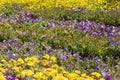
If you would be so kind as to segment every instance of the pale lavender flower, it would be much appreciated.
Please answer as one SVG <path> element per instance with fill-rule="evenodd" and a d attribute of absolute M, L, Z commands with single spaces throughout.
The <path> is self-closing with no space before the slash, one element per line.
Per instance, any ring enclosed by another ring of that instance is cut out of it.
<path fill-rule="evenodd" d="M 34 42 L 33 41 L 29 41 L 29 44 L 32 46 L 34 46 Z"/>
<path fill-rule="evenodd" d="M 105 77 L 107 75 L 105 71 L 101 71 L 103 77 Z"/>

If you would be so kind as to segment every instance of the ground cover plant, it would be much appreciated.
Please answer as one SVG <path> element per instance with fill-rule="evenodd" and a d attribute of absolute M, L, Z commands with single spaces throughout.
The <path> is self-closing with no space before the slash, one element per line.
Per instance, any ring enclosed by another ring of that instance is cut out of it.
<path fill-rule="evenodd" d="M 76 19 L 81 21 L 82 20 L 88 19 L 90 20 L 94 20 L 98 22 L 102 22 L 103 23 L 117 26 L 120 25 L 120 10 L 119 12 L 120 6 L 120 1 L 118 0 L 87 0 L 61 0 L 43 0 L 18 0 L 20 1 L 12 0 L 8 0 L 10 1 L 5 0 L 1 0 L 0 3 L 0 12 L 4 14 L 5 15 L 10 15 L 15 13 L 13 12 L 18 12 L 27 8 L 28 9 L 34 11 L 36 11 L 31 14 L 35 16 L 40 15 L 47 18 L 58 18 L 68 20 L 68 19 L 72 20 Z M 33 14 L 36 13 L 38 14 Z M 112 17 L 112 21 L 111 19 Z"/>
<path fill-rule="evenodd" d="M 96 0 L 92 1 L 76 0 L 77 1 L 70 0 L 66 1 L 56 0 L 52 1 L 48 0 L 44 1 L 40 0 L 18 0 L 20 1 L 12 0 L 1 0 L 0 5 L 0 34 L 0 80 L 119 80 L 120 78 L 120 24 L 119 0 L 112 1 L 106 0 L 99 0 L 96 3 Z"/>

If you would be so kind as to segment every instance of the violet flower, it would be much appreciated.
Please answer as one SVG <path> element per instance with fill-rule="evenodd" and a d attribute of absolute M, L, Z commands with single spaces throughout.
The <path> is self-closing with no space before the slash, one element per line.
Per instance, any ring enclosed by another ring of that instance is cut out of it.
<path fill-rule="evenodd" d="M 45 68 L 50 68 L 50 66 L 45 66 Z"/>
<path fill-rule="evenodd" d="M 34 42 L 33 41 L 29 41 L 29 44 L 32 46 L 34 46 Z"/>
<path fill-rule="evenodd" d="M 15 80 L 16 78 L 16 76 L 15 75 L 11 76 L 10 75 L 6 75 L 6 79 L 9 80 Z"/>
<path fill-rule="evenodd" d="M 11 51 L 8 51 L 9 58 L 13 58 L 14 56 Z"/>
<path fill-rule="evenodd" d="M 108 75 L 106 75 L 106 80 L 113 80 L 112 76 Z"/>

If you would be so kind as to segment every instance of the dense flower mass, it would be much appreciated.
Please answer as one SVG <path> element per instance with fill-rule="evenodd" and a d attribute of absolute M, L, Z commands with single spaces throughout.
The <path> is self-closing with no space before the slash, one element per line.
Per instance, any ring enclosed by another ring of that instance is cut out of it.
<path fill-rule="evenodd" d="M 5 60 L 4 59 L 0 60 L 0 80 L 8 80 L 10 79 L 15 80 L 28 79 L 32 80 L 33 79 L 38 80 L 42 79 L 43 80 L 62 80 L 60 79 L 65 80 L 95 80 L 93 79 L 105 80 L 102 75 L 98 72 L 93 72 L 88 74 L 84 72 L 82 72 L 79 70 L 74 70 L 71 72 L 66 71 L 63 67 L 56 64 L 57 62 L 56 57 L 54 56 L 50 56 L 47 54 L 45 54 L 42 59 L 39 59 L 39 56 L 38 58 L 34 56 L 23 58 L 13 59 L 9 59 L 9 61 Z"/>
<path fill-rule="evenodd" d="M 0 80 L 119 80 L 120 78 L 120 17 L 120 1 L 118 0 L 0 0 Z"/>
<path fill-rule="evenodd" d="M 0 5 L 0 8 L 4 8 L 4 6 L 8 6 L 7 4 L 9 4 L 9 6 L 15 6 L 17 8 L 19 8 L 21 6 L 24 8 L 33 9 L 37 9 L 46 7 L 49 8 L 61 7 L 68 8 L 74 8 L 72 7 L 77 8 L 84 8 L 91 9 L 95 10 L 93 9 L 97 9 L 99 8 L 104 10 L 105 9 L 109 10 L 114 9 L 119 9 L 120 7 L 120 1 L 118 0 L 113 1 L 109 2 L 109 0 L 66 0 L 68 1 L 64 0 L 18 0 L 20 1 L 12 0 L 7 1 L 9 0 L 1 0 L 0 3 L 1 7 Z"/>
<path fill-rule="evenodd" d="M 37 80 L 41 79 L 46 80 L 62 80 L 60 79 L 67 80 L 75 80 L 73 79 L 80 80 L 102 80 L 106 80 L 106 79 L 110 80 L 115 79 L 110 75 L 115 75 L 113 74 L 119 75 L 119 66 L 120 66 L 119 62 L 119 58 L 117 59 L 116 59 L 115 63 L 118 62 L 117 66 L 116 64 L 116 69 L 111 69 L 113 68 L 107 65 L 111 65 L 109 64 L 105 64 L 103 60 L 97 57 L 93 57 L 89 55 L 88 57 L 84 57 L 80 56 L 80 52 L 77 52 L 72 55 L 71 52 L 73 51 L 67 52 L 69 51 L 63 51 L 63 49 L 52 49 L 52 47 L 48 46 L 47 45 L 46 50 L 41 50 L 35 49 L 36 47 L 40 47 L 40 46 L 32 41 L 27 42 L 29 43 L 22 44 L 18 41 L 11 39 L 3 44 L 2 44 L 1 48 L 4 48 L 4 50 L 5 51 L 1 52 L 3 57 L 1 57 L 0 64 L 0 72 L 2 80 L 10 80 L 8 79 L 17 80 L 26 79 L 33 80 L 33 79 Z M 27 50 L 28 48 L 32 50 L 31 51 Z M 21 44 L 22 48 L 18 46 Z M 12 50 L 8 49 L 10 48 L 10 45 Z M 109 61 L 109 58 L 106 60 Z M 40 53 L 35 53 L 38 52 Z M 34 52 L 33 50 L 34 49 Z M 24 53 L 25 52 L 27 53 Z"/>

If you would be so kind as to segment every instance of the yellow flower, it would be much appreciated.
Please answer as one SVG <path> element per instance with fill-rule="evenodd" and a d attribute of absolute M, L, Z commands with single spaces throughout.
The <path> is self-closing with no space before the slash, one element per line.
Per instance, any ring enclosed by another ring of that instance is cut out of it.
<path fill-rule="evenodd" d="M 92 75 L 91 77 L 94 78 L 96 77 Z"/>
<path fill-rule="evenodd" d="M 6 80 L 5 76 L 0 72 L 0 80 Z"/>
<path fill-rule="evenodd" d="M 58 72 L 58 71 L 54 69 L 52 70 L 46 74 L 49 76 L 55 76 Z"/>
<path fill-rule="evenodd" d="M 48 60 L 49 60 L 50 56 L 47 54 L 46 54 L 42 57 L 44 58 Z"/>
<path fill-rule="evenodd" d="M 100 80 L 106 80 L 104 78 L 100 78 Z"/>
<path fill-rule="evenodd" d="M 56 1 L 52 0 L 18 0 L 20 1 L 16 0 L 0 0 L 0 9 L 4 8 L 5 6 L 3 5 L 8 4 L 9 4 L 10 7 L 13 3 L 15 3 L 21 5 L 23 5 L 24 3 L 25 7 L 24 5 L 23 9 L 27 8 L 28 9 L 35 9 L 35 10 L 46 7 L 46 8 L 61 7 L 59 8 L 63 7 L 68 9 L 69 8 L 73 8 L 71 7 L 78 8 L 86 7 L 86 9 L 90 9 L 94 10 L 98 8 L 103 9 L 104 8 L 109 10 L 110 9 L 114 9 L 118 8 L 119 9 L 120 8 L 119 3 L 120 5 L 120 1 L 119 0 L 115 2 L 117 3 L 113 5 L 113 4 L 109 6 L 108 7 L 108 2 L 107 4 L 106 0 L 54 0 Z M 11 24 L 5 24 L 5 25 L 9 26 Z M 101 5 L 104 3 L 106 3 L 106 5 Z M 113 3 L 112 1 L 111 3 Z M 26 3 L 27 5 L 25 5 Z M 117 5 L 119 6 L 116 6 Z"/>
<path fill-rule="evenodd" d="M 92 72 L 91 75 L 93 75 L 97 77 L 100 77 L 102 75 L 100 73 L 96 72 Z"/>
<path fill-rule="evenodd" d="M 57 76 L 53 77 L 53 80 L 68 80 L 68 78 L 64 77 L 63 74 L 59 74 L 61 73 L 57 74 Z"/>
<path fill-rule="evenodd" d="M 6 63 L 8 64 L 5 65 L 9 68 L 13 66 L 13 64 Z"/>
<path fill-rule="evenodd" d="M 2 61 L 5 65 L 7 63 L 6 60 L 1 60 L 1 63 Z"/>
<path fill-rule="evenodd" d="M 24 70 L 21 72 L 21 76 L 24 77 L 27 75 L 28 76 L 30 76 L 34 74 L 31 70 L 27 69 L 29 70 Z"/>
<path fill-rule="evenodd" d="M 53 56 L 49 59 L 52 60 L 53 62 L 57 62 L 55 61 L 57 60 L 55 56 Z"/>
<path fill-rule="evenodd" d="M 79 80 L 90 80 L 83 77 L 79 77 L 79 78 L 76 79 Z"/>
<path fill-rule="evenodd" d="M 63 74 L 67 74 L 66 75 L 70 73 L 67 71 L 63 71 Z"/>
<path fill-rule="evenodd" d="M 26 59 L 25 57 L 25 62 L 31 61 L 33 60 L 29 57 L 27 57 Z"/>
<path fill-rule="evenodd" d="M 66 76 L 71 80 L 73 80 L 77 78 L 78 76 L 79 78 L 79 75 L 74 73 L 71 73 Z"/>
<path fill-rule="evenodd" d="M 44 69 L 43 72 L 45 74 L 48 76 L 55 76 L 58 72 L 58 70 L 56 69 L 50 68 L 46 68 L 48 69 Z"/>
<path fill-rule="evenodd" d="M 86 73 L 82 73 L 81 75 L 82 77 L 86 77 Z"/>
<path fill-rule="evenodd" d="M 24 61 L 20 58 L 18 58 L 17 63 L 17 65 L 20 65 L 24 63 Z"/>
<path fill-rule="evenodd" d="M 42 78 L 43 74 L 44 73 L 38 72 L 36 72 L 33 76 L 33 77 L 38 79 Z"/>
<path fill-rule="evenodd" d="M 51 67 L 55 69 L 58 69 L 60 67 L 56 64 L 53 64 Z"/>
<path fill-rule="evenodd" d="M 33 56 L 32 58 L 31 56 L 31 58 L 34 63 L 38 63 L 38 59 L 37 58 Z"/>
<path fill-rule="evenodd" d="M 35 65 L 34 62 L 30 61 L 26 63 L 28 64 L 26 65 L 30 66 L 34 66 Z"/>
<path fill-rule="evenodd" d="M 45 60 L 42 60 L 40 61 L 43 66 L 49 65 L 49 61 Z"/>
<path fill-rule="evenodd" d="M 75 70 L 76 75 L 77 74 L 78 74 L 82 73 L 78 70 Z"/>
<path fill-rule="evenodd" d="M 0 67 L 3 67 L 5 65 L 1 63 L 0 62 Z"/>
<path fill-rule="evenodd" d="M 15 72 L 20 72 L 20 71 L 19 67 L 15 66 L 12 68 Z"/>
<path fill-rule="evenodd" d="M 25 62 L 28 64 L 26 65 L 33 66 L 38 63 L 38 59 L 37 58 L 33 56 L 34 57 L 29 57 L 25 58 Z"/>
<path fill-rule="evenodd" d="M 22 58 L 18 58 L 17 61 L 17 62 L 21 63 L 25 63 L 24 62 Z"/>
<path fill-rule="evenodd" d="M 5 69 L 0 67 L 0 72 L 5 73 Z"/>
<path fill-rule="evenodd" d="M 87 76 L 86 75 L 86 80 L 94 80 L 94 78 Z"/>
<path fill-rule="evenodd" d="M 15 65 L 17 62 L 16 60 L 12 59 L 10 59 L 9 63 L 11 63 Z"/>

